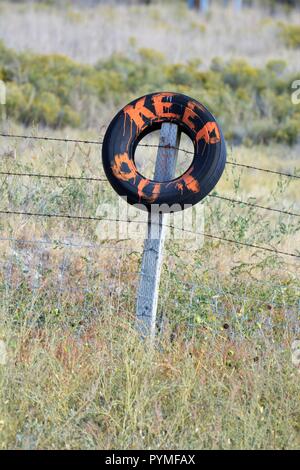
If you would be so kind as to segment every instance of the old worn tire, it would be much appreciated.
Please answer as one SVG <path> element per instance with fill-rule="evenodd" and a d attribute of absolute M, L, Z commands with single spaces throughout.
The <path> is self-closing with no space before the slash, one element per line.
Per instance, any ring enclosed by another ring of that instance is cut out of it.
<path fill-rule="evenodd" d="M 226 161 L 226 146 L 222 132 L 214 117 L 202 104 L 187 96 L 176 93 L 161 92 L 147 95 L 135 100 L 119 111 L 110 124 L 105 135 L 102 150 L 102 157 L 104 169 L 109 181 L 117 193 L 121 196 L 126 196 L 129 203 L 143 205 L 146 210 L 150 209 L 153 204 L 163 205 L 163 212 L 175 211 L 197 203 L 210 193 L 222 175 Z M 194 145 L 194 155 L 192 163 L 186 172 L 179 177 L 170 181 L 160 182 L 147 179 L 137 171 L 134 156 L 136 147 L 143 137 L 149 133 L 160 128 L 163 122 L 176 123 L 184 133 L 190 137 Z"/>

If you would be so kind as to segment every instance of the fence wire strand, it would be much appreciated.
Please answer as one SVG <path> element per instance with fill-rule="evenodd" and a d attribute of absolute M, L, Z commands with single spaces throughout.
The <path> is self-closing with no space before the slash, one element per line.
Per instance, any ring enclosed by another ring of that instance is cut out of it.
<path fill-rule="evenodd" d="M 14 172 L 0 171 L 0 176 L 13 176 L 22 177 L 43 178 L 54 179 L 75 180 L 89 181 L 104 182 L 108 182 L 107 179 L 99 177 L 76 176 L 68 175 L 58 175 L 42 174 L 38 173 L 20 172 Z"/>
<path fill-rule="evenodd" d="M 0 213 L 4 215 L 20 215 L 37 217 L 58 218 L 97 221 L 125 222 L 126 223 L 148 223 L 145 221 L 125 220 L 76 215 L 64 214 L 50 214 L 10 210 L 1 210 Z M 188 230 L 170 225 L 165 225 L 166 227 L 177 230 L 203 236 L 208 238 L 264 251 L 277 254 L 291 257 L 300 258 L 300 254 L 287 252 L 250 243 L 243 242 L 215 235 Z M 80 143 L 85 144 L 102 145 L 103 141 L 88 140 L 29 135 L 4 133 L 0 133 L 0 136 L 4 138 L 11 138 L 26 139 L 44 141 Z M 58 175 L 40 174 L 25 172 L 7 172 L 1 171 L 0 175 L 5 176 L 16 176 L 71 180 L 95 181 L 100 182 L 106 182 L 106 179 L 98 177 L 72 176 Z M 263 206 L 245 201 L 237 200 L 224 196 L 214 194 L 209 196 L 215 198 L 237 204 L 244 205 L 265 210 L 276 212 L 295 217 L 300 217 L 300 214 L 289 211 Z M 300 179 L 300 175 L 286 173 L 273 170 L 235 162 L 227 161 L 228 164 L 287 177 Z M 146 147 L 158 148 L 161 147 L 165 148 L 165 146 L 150 144 L 140 144 L 141 146 Z M 193 154 L 193 152 L 176 147 L 176 150 L 182 151 L 189 154 Z"/>
<path fill-rule="evenodd" d="M 224 290 L 217 286 L 208 287 L 198 283 L 183 282 L 184 285 L 189 288 L 193 287 L 194 293 L 196 288 L 200 288 L 200 291 L 207 294 L 211 300 L 207 299 L 204 300 L 198 299 L 199 304 L 209 304 L 214 305 L 215 301 L 226 298 L 230 298 L 235 299 L 243 304 L 247 302 L 254 303 L 268 308 L 269 309 L 277 308 L 286 309 L 299 309 L 299 300 L 293 303 L 283 302 L 277 302 L 273 300 L 268 301 L 244 294 L 238 294 L 228 289 Z M 87 282 L 89 280 L 85 278 L 85 282 L 81 281 L 72 287 L 67 287 L 60 283 L 45 282 L 42 277 L 38 279 L 38 285 L 34 282 L 30 285 L 30 289 L 35 290 L 42 290 L 50 285 L 52 290 L 54 289 L 60 292 L 72 292 L 77 293 L 78 291 L 88 293 L 92 293 L 94 294 L 101 291 L 101 289 L 108 287 L 113 288 L 119 287 L 119 280 L 117 281 L 113 279 L 101 279 L 101 285 L 92 288 Z M 138 280 L 128 279 L 128 275 L 139 275 L 139 271 L 126 272 L 126 280 L 121 282 L 126 285 L 130 280 L 130 286 L 137 285 Z M 97 274 L 101 273 L 107 276 L 109 273 L 107 269 L 101 269 L 97 268 Z M 177 304 L 177 300 L 172 300 L 173 303 Z M 0 263 L 5 268 L 5 263 Z M 190 306 L 193 302 L 193 298 L 190 303 Z M 123 271 L 122 275 L 125 275 Z"/>
<path fill-rule="evenodd" d="M 198 283 L 190 283 L 193 289 L 198 288 L 208 293 L 211 297 L 209 301 L 204 300 L 199 303 L 209 303 L 213 306 L 217 300 L 227 298 L 242 303 L 249 302 L 269 308 L 299 309 L 299 303 L 276 302 L 275 297 L 270 302 L 250 296 L 246 293 L 242 295 L 237 294 L 232 287 L 224 290 L 215 286 L 209 289 Z M 1 242 L 10 242 L 26 246 L 26 244 L 69 248 L 107 250 L 120 251 L 129 254 L 138 252 L 130 247 L 118 246 L 119 243 L 129 241 L 129 239 L 118 240 L 113 244 L 108 245 L 106 240 L 102 243 L 93 244 L 81 243 L 65 240 L 29 240 L 10 237 L 0 237 Z M 240 241 L 214 234 L 189 230 L 169 224 L 163 224 L 167 228 L 201 236 L 215 241 L 228 243 L 233 245 L 262 251 L 275 255 L 280 255 L 300 259 L 300 253 L 288 252 L 265 246 Z M 32 212 L 28 211 L 7 210 L 3 209 L 0 214 L 33 217 L 57 218 L 74 220 L 104 222 L 115 222 L 141 224 L 147 224 L 147 220 L 124 220 L 116 218 L 66 214 Z M 30 172 L 6 171 L 0 170 L 0 176 L 7 177 L 11 176 L 16 177 L 44 178 L 54 180 L 77 181 L 108 183 L 107 179 L 103 176 L 95 177 L 83 176 L 42 174 Z M 103 140 L 91 140 L 15 134 L 0 133 L 0 137 L 39 141 L 95 145 L 99 146 L 103 145 Z M 235 199 L 225 195 L 209 194 L 210 198 L 230 203 L 268 211 L 294 217 L 300 217 L 300 213 L 288 210 L 270 207 L 251 202 Z M 102 285 L 92 288 L 89 284 L 66 287 L 64 283 L 65 265 L 63 265 L 60 282 L 50 286 L 61 293 L 65 292 L 74 293 L 81 292 L 85 294 L 94 294 L 101 291 Z M 294 179 L 300 179 L 300 175 L 250 165 L 229 160 L 228 165 Z M 174 147 L 140 143 L 139 146 L 147 148 L 170 148 L 192 155 L 195 153 L 179 147 Z M 106 283 L 110 288 L 117 289 L 120 284 L 120 280 L 105 279 L 100 281 L 106 287 Z M 44 290 L 43 279 L 38 279 L 39 286 L 32 286 L 33 290 Z M 109 274 L 108 269 L 98 269 L 99 273 Z M 131 271 L 129 275 L 140 275 L 140 271 Z M 272 287 L 280 287 L 284 292 L 285 286 L 277 286 Z M 137 281 L 130 280 L 131 285 Z M 183 250 L 179 251 L 192 251 L 190 250 Z M 88 282 L 88 277 L 84 280 Z"/>
<path fill-rule="evenodd" d="M 65 175 L 55 175 L 34 173 L 22 172 L 16 172 L 0 171 L 0 176 L 28 177 L 38 178 L 55 179 L 60 179 L 72 181 L 84 181 L 93 182 L 108 183 L 108 180 L 106 178 L 98 177 L 79 176 Z M 241 205 L 260 209 L 283 214 L 294 217 L 300 217 L 300 214 L 282 209 L 272 208 L 273 207 L 264 206 L 246 201 L 234 199 L 229 197 L 215 194 L 210 194 L 209 197 Z"/>
<path fill-rule="evenodd" d="M 0 210 L 0 214 L 7 215 L 14 215 L 38 217 L 53 218 L 59 218 L 79 220 L 84 220 L 95 221 L 102 222 L 100 221 L 117 222 L 125 223 L 144 224 L 148 224 L 148 222 L 144 220 L 129 220 L 121 219 L 105 218 L 89 216 L 79 216 L 68 214 L 55 214 L 30 212 L 24 211 L 4 210 Z M 164 227 L 183 232 L 190 233 L 190 234 L 203 236 L 207 238 L 241 246 L 242 246 L 272 253 L 296 258 L 300 259 L 300 254 L 283 251 L 262 246 L 255 244 L 248 243 L 235 240 L 215 235 L 202 232 L 197 232 L 172 225 L 167 224 L 163 224 Z M 153 225 L 159 225 L 154 223 L 153 223 Z"/>
<path fill-rule="evenodd" d="M 42 136 L 37 136 L 17 134 L 0 133 L 0 137 L 7 138 L 14 138 L 28 140 L 53 141 L 53 142 L 78 143 L 96 145 L 103 145 L 103 139 L 102 141 L 78 139 L 62 138 Z M 233 161 L 227 160 L 227 164 L 248 169 L 274 174 L 278 176 L 282 176 L 296 179 L 300 179 L 300 175 L 290 173 L 282 172 L 270 169 L 258 167 L 257 166 L 239 163 Z M 189 154 L 194 155 L 194 152 L 178 147 L 170 146 L 166 146 L 151 144 L 147 144 L 139 143 L 139 146 L 149 148 L 165 148 L 172 149 L 183 152 Z"/>

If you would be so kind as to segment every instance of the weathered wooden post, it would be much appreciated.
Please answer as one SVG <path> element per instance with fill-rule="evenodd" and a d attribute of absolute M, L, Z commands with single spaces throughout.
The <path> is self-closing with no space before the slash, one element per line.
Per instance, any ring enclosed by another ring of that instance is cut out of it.
<path fill-rule="evenodd" d="M 148 215 L 147 238 L 145 239 L 138 292 L 137 296 L 136 315 L 136 319 L 137 327 L 143 337 L 149 337 L 153 340 L 155 335 L 158 297 L 160 277 L 165 236 L 165 229 L 164 225 L 167 214 L 163 214 L 156 210 L 152 210 Z M 170 180 L 174 178 L 175 173 L 180 135 L 177 124 L 163 123 L 161 128 L 159 145 L 155 168 L 154 180 L 160 182 Z"/>

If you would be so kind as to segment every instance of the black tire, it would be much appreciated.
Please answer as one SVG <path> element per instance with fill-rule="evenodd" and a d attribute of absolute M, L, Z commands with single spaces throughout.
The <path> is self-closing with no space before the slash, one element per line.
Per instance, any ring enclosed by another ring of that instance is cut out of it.
<path fill-rule="evenodd" d="M 102 157 L 104 169 L 109 182 L 120 196 L 126 196 L 129 203 L 143 205 L 146 210 L 150 210 L 152 204 L 164 205 L 164 212 L 171 211 L 166 208 L 176 205 L 177 209 L 170 208 L 172 212 L 181 209 L 186 205 L 194 205 L 207 196 L 218 182 L 223 172 L 226 161 L 226 147 L 224 138 L 221 130 L 212 114 L 200 103 L 182 94 L 162 92 L 146 95 L 135 100 L 126 106 L 114 117 L 105 134 L 102 150 Z M 137 171 L 134 159 L 135 149 L 142 138 L 149 133 L 160 128 L 163 122 L 172 122 L 177 124 L 183 132 L 189 136 L 194 144 L 195 151 L 192 163 L 187 171 L 179 177 L 170 181 L 160 183 L 146 178 Z"/>

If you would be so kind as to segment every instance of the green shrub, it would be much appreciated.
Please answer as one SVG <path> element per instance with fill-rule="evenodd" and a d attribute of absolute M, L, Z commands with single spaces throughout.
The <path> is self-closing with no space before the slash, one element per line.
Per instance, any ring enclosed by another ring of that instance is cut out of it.
<path fill-rule="evenodd" d="M 270 60 L 266 65 L 267 70 L 269 70 L 273 72 L 277 75 L 282 75 L 285 70 L 287 66 L 287 63 L 283 60 L 280 59 L 276 60 Z"/>
<path fill-rule="evenodd" d="M 132 51 L 132 58 L 119 54 L 115 54 L 93 66 L 80 64 L 66 57 L 59 55 L 34 55 L 30 53 L 17 53 L 7 49 L 0 42 L 0 78 L 7 82 L 7 105 L 8 117 L 28 125 L 34 121 L 52 127 L 97 125 L 91 117 L 91 109 L 100 109 L 105 103 L 119 107 L 132 99 L 145 93 L 162 90 L 182 92 L 197 99 L 213 111 L 223 126 L 226 138 L 236 143 L 245 142 L 252 143 L 259 142 L 281 141 L 291 145 L 298 141 L 299 135 L 299 107 L 291 105 L 290 86 L 293 77 L 287 75 L 285 62 L 281 60 L 270 61 L 264 68 L 254 67 L 243 60 L 225 62 L 219 58 L 213 59 L 209 70 L 201 70 L 199 60 L 192 60 L 185 64 L 169 64 L 161 53 L 148 48 Z"/>
<path fill-rule="evenodd" d="M 280 26 L 281 36 L 288 47 L 295 48 L 299 48 L 300 46 L 300 25 L 295 25 L 285 24 L 281 23 Z"/>

